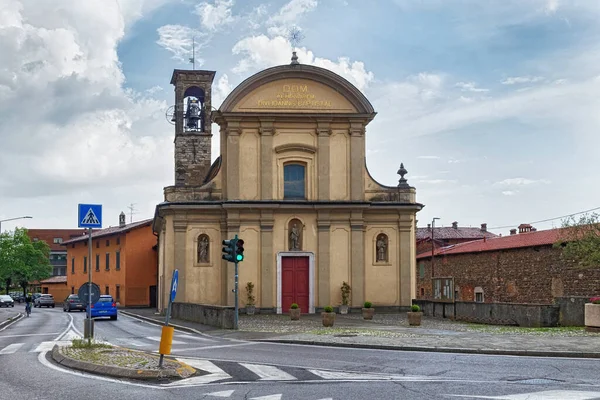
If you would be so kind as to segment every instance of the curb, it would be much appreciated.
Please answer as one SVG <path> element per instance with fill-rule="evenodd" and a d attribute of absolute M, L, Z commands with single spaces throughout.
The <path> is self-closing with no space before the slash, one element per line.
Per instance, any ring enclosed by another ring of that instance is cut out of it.
<path fill-rule="evenodd" d="M 527 356 L 536 357 L 553 357 L 576 358 L 589 358 L 596 359 L 600 358 L 600 353 L 596 352 L 548 351 L 520 350 L 484 349 L 464 348 L 435 347 L 413 346 L 404 346 L 359 344 L 328 342 L 323 342 L 307 340 L 265 339 L 255 339 L 250 341 L 264 343 L 275 343 L 304 345 L 347 348 L 355 348 L 379 350 L 410 351 L 448 353 L 476 354 L 483 355 Z"/>
<path fill-rule="evenodd" d="M 119 378 L 124 378 L 140 380 L 154 380 L 183 379 L 176 371 L 170 370 L 151 370 L 135 369 L 112 366 L 106 366 L 78 360 L 69 357 L 63 354 L 59 346 L 55 345 L 51 351 L 52 359 L 57 363 L 65 367 L 77 370 L 103 375 Z M 189 375 L 194 375 L 197 371 L 186 364 L 176 361 L 182 366 L 178 369 L 187 369 L 194 372 Z"/>
<path fill-rule="evenodd" d="M 144 316 L 126 311 L 120 310 L 119 312 L 125 315 L 158 325 L 163 326 L 164 324 L 157 320 L 153 318 Z M 192 328 L 187 327 L 180 325 L 169 323 L 169 326 L 171 326 L 178 330 L 205 336 L 207 336 L 207 334 Z"/>
<path fill-rule="evenodd" d="M 24 315 L 23 314 L 19 312 L 16 316 L 12 317 L 9 318 L 1 322 L 0 323 L 0 329 L 2 329 L 9 326 L 13 323 L 18 321 L 18 320 L 22 319 Z"/>

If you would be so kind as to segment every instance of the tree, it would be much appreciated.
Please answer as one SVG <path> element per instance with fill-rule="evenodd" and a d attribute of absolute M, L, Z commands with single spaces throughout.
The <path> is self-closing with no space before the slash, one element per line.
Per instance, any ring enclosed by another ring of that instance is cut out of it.
<path fill-rule="evenodd" d="M 600 267 L 600 215 L 595 213 L 591 214 L 586 213 L 577 220 L 572 216 L 562 222 L 562 229 L 558 242 L 553 245 L 556 247 L 563 247 L 562 256 L 567 259 L 576 261 L 581 268 L 589 268 Z"/>
<path fill-rule="evenodd" d="M 0 277 L 5 284 L 7 293 L 10 289 L 11 284 L 16 283 L 23 289 L 23 294 L 25 294 L 30 281 L 42 280 L 47 278 L 51 275 L 52 269 L 49 259 L 49 253 L 50 249 L 47 243 L 43 241 L 32 242 L 27 234 L 27 230 L 22 228 L 16 228 L 13 233 L 5 233 L 0 236 Z"/>

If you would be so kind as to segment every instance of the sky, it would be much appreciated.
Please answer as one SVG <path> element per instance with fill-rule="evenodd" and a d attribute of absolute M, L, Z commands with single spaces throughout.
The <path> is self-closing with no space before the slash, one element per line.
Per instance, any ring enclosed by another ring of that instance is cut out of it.
<path fill-rule="evenodd" d="M 439 216 L 436 226 L 476 226 L 485 222 L 494 233 L 508 234 L 511 228 L 531 221 L 538 230 L 559 227 L 563 216 L 600 207 L 600 187 L 598 183 L 600 139 L 600 2 L 592 0 L 386 0 L 368 2 L 360 0 L 210 1 L 174 0 L 0 0 L 0 220 L 24 216 L 33 218 L 1 223 L 3 228 L 77 228 L 77 203 L 103 204 L 104 227 L 117 225 L 121 210 L 134 221 L 153 217 L 155 206 L 163 200 L 163 187 L 174 184 L 173 151 L 174 128 L 164 116 L 175 97 L 170 82 L 172 70 L 191 68 L 192 37 L 196 48 L 196 68 L 216 71 L 212 103 L 217 109 L 230 91 L 243 80 L 265 68 L 290 62 L 292 47 L 287 37 L 294 26 L 304 37 L 297 47 L 299 62 L 327 68 L 349 80 L 368 97 L 378 114 L 366 131 L 367 165 L 372 177 L 387 185 L 397 185 L 400 162 L 408 169 L 407 182 L 417 189 L 417 201 L 426 206 L 417 215 L 419 227 Z M 212 140 L 212 160 L 219 155 L 217 132 Z"/>

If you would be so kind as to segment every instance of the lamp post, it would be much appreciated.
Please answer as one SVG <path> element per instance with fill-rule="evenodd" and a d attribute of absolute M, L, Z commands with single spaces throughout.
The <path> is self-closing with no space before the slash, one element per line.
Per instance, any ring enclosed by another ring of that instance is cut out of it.
<path fill-rule="evenodd" d="M 433 280 L 434 274 L 434 253 L 435 249 L 434 240 L 434 236 L 435 220 L 439 220 L 441 218 L 435 216 L 432 220 L 431 240 L 432 249 L 431 250 L 431 276 Z"/>
<path fill-rule="evenodd" d="M 8 219 L 0 220 L 0 234 L 2 233 L 1 224 L 2 222 L 6 222 L 15 220 L 24 219 L 30 219 L 33 217 L 29 216 L 23 216 L 19 217 L 11 218 Z"/>

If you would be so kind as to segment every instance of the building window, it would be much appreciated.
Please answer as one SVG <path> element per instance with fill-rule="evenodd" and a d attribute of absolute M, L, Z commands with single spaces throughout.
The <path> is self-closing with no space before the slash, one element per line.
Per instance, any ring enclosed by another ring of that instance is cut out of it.
<path fill-rule="evenodd" d="M 453 278 L 437 278 L 433 279 L 434 299 L 443 300 L 452 300 L 454 295 L 453 282 Z"/>
<path fill-rule="evenodd" d="M 96 269 L 95 267 L 96 271 L 99 271 L 100 269 L 100 265 L 99 265 L 100 263 L 99 258 L 100 260 L 99 254 L 96 254 L 95 259 Z"/>
<path fill-rule="evenodd" d="M 106 253 L 106 259 L 105 269 L 107 272 L 110 268 L 110 253 Z"/>
<path fill-rule="evenodd" d="M 87 256 L 84 256 L 83 261 L 83 272 L 86 273 L 87 271 Z"/>
<path fill-rule="evenodd" d="M 120 270 L 120 251 L 117 251 L 116 253 L 116 257 L 115 268 L 116 270 Z"/>
<path fill-rule="evenodd" d="M 120 302 L 120 286 L 118 285 L 116 285 L 116 293 L 115 295 L 116 299 L 114 299 L 118 302 Z"/>
<path fill-rule="evenodd" d="M 106 240 L 106 247 L 109 247 L 110 245 L 110 240 Z"/>
<path fill-rule="evenodd" d="M 105 295 L 109 295 L 110 294 L 109 290 L 109 286 L 105 286 Z"/>
<path fill-rule="evenodd" d="M 74 274 L 75 272 L 75 262 L 74 258 L 72 258 L 71 267 L 71 273 Z"/>
<path fill-rule="evenodd" d="M 72 246 L 72 248 L 75 248 L 75 243 L 73 243 Z"/>
<path fill-rule="evenodd" d="M 376 262 L 388 262 L 388 239 L 387 235 L 382 233 L 377 236 L 376 241 Z"/>
<path fill-rule="evenodd" d="M 54 244 L 59 244 L 63 242 L 63 239 L 61 238 L 54 238 L 53 241 Z"/>
<path fill-rule="evenodd" d="M 48 287 L 43 287 L 42 289 L 42 293 L 44 294 L 48 294 Z"/>
<path fill-rule="evenodd" d="M 475 302 L 483 303 L 484 301 L 484 292 L 482 288 L 480 287 L 475 287 L 474 292 L 475 298 Z"/>
<path fill-rule="evenodd" d="M 284 166 L 284 199 L 306 199 L 305 166 L 300 164 L 288 164 Z"/>
<path fill-rule="evenodd" d="M 98 239 L 96 242 L 96 248 L 99 248 L 100 246 L 100 242 Z"/>
<path fill-rule="evenodd" d="M 75 288 L 73 285 L 71 288 L 71 294 L 75 294 Z"/>
<path fill-rule="evenodd" d="M 116 244 L 119 245 L 120 245 L 120 237 L 117 237 L 116 240 Z"/>
<path fill-rule="evenodd" d="M 425 276 L 425 267 L 424 262 L 421 261 L 419 264 L 419 274 L 420 278 L 424 278 Z"/>
<path fill-rule="evenodd" d="M 39 238 L 35 237 L 33 238 L 33 242 L 35 242 L 39 241 Z"/>

